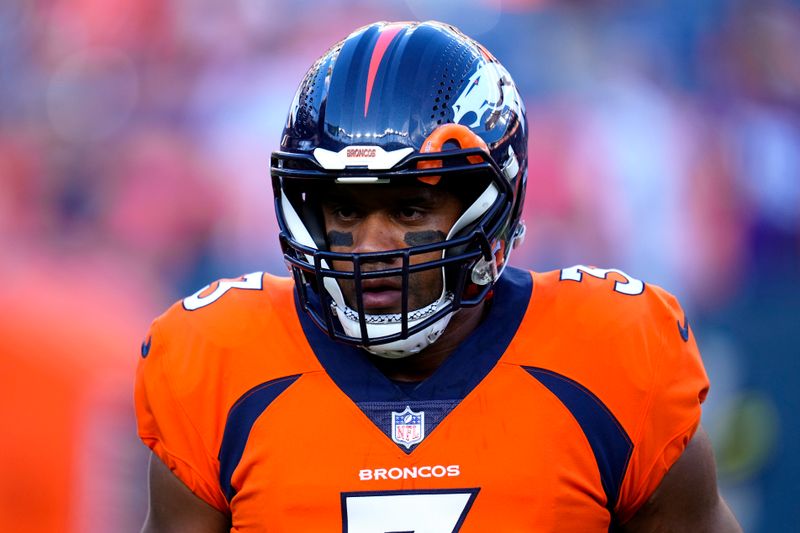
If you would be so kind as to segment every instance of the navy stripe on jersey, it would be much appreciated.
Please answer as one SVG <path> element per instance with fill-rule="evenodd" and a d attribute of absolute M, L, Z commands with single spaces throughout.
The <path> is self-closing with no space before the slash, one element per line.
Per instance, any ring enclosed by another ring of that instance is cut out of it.
<path fill-rule="evenodd" d="M 618 499 L 621 486 L 633 449 L 632 441 L 619 422 L 603 402 L 583 385 L 560 374 L 545 369 L 534 367 L 522 367 L 554 394 L 572 414 L 582 429 L 591 447 L 599 469 L 603 488 L 607 498 L 607 507 L 612 513 Z"/>
<path fill-rule="evenodd" d="M 241 459 L 253 425 L 259 417 L 275 399 L 301 376 L 294 375 L 269 381 L 252 388 L 236 401 L 229 411 L 218 456 L 220 464 L 220 485 L 229 503 L 235 494 L 232 484 L 232 476 Z"/>
<path fill-rule="evenodd" d="M 380 372 L 372 363 L 364 350 L 331 339 L 313 323 L 295 300 L 297 312 L 304 332 L 316 356 L 335 383 L 364 413 L 378 427 L 391 439 L 391 425 L 386 423 L 390 410 L 375 408 L 382 402 L 386 405 L 409 406 L 414 410 L 430 408 L 437 416 L 425 417 L 425 432 L 426 438 L 452 409 L 478 385 L 496 364 L 513 339 L 526 312 L 531 295 L 533 284 L 530 272 L 508 267 L 494 287 L 494 295 L 487 315 L 481 323 L 432 375 L 410 390 L 403 390 Z M 411 453 L 415 447 L 408 448 L 398 445 L 405 453 Z"/>

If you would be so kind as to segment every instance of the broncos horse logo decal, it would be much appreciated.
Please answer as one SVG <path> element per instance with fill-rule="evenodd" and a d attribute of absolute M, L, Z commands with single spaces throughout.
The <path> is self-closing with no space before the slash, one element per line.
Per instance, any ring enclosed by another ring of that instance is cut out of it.
<path fill-rule="evenodd" d="M 479 65 L 452 106 L 454 113 L 453 122 L 474 128 L 485 122 L 487 130 L 491 131 L 505 109 L 512 108 L 520 115 L 522 114 L 521 99 L 515 87 L 507 70 L 497 62 L 488 62 Z M 488 112 L 489 116 L 485 117 Z"/>

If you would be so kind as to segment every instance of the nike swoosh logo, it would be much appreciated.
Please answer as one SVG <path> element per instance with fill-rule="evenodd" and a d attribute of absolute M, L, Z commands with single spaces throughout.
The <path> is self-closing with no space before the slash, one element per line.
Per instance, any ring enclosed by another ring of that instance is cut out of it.
<path fill-rule="evenodd" d="M 148 337 L 146 341 L 142 343 L 141 348 L 141 354 L 142 358 L 146 358 L 149 354 L 151 346 L 151 337 Z"/>
<path fill-rule="evenodd" d="M 681 321 L 676 321 L 680 335 L 685 342 L 688 342 L 689 338 L 689 326 L 688 319 L 684 313 L 684 321 L 682 326 Z"/>

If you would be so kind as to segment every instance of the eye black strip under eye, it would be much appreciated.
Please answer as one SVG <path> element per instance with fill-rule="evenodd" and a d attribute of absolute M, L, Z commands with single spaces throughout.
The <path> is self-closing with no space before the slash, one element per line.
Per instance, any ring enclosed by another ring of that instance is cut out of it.
<path fill-rule="evenodd" d="M 446 239 L 446 235 L 442 231 L 434 230 L 425 230 L 427 231 L 411 232 L 407 232 L 404 237 L 405 243 L 410 246 L 416 246 L 444 241 Z"/>
<path fill-rule="evenodd" d="M 328 242 L 329 246 L 352 246 L 354 242 L 352 233 L 333 231 L 329 231 L 327 235 Z"/>

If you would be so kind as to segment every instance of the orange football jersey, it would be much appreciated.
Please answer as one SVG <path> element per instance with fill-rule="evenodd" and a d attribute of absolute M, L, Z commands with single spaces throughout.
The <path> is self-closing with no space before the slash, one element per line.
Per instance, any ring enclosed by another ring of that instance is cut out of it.
<path fill-rule="evenodd" d="M 231 517 L 233 531 L 324 531 L 367 532 L 604 531 L 629 518 L 648 499 L 695 431 L 709 383 L 683 313 L 672 295 L 615 271 L 575 267 L 541 275 L 508 268 L 496 285 L 487 318 L 432 376 L 418 384 L 403 386 L 389 380 L 372 365 L 364 351 L 330 340 L 296 307 L 292 281 L 258 273 L 216 283 L 177 304 L 154 322 L 143 346 L 135 391 L 140 437 L 195 494 Z"/>

